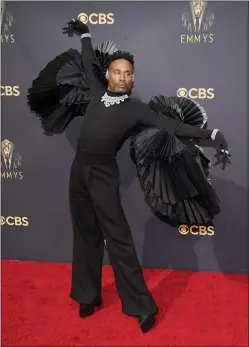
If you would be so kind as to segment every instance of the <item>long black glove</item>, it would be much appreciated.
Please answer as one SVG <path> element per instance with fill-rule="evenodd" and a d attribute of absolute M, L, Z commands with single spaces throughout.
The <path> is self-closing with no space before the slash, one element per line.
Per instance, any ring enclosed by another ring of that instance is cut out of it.
<path fill-rule="evenodd" d="M 63 34 L 68 34 L 68 36 L 72 36 L 73 34 L 73 33 L 77 35 L 81 36 L 82 34 L 89 33 L 89 29 L 88 26 L 79 20 L 75 19 L 73 19 L 67 23 L 69 25 L 63 28 Z"/>
<path fill-rule="evenodd" d="M 222 164 L 222 169 L 224 170 L 225 169 L 227 164 L 231 164 L 229 157 L 231 157 L 231 155 L 228 150 L 228 144 L 224 136 L 219 130 L 215 130 L 203 129 L 185 124 L 180 124 L 177 128 L 174 134 L 177 136 L 181 137 L 190 138 L 196 138 L 206 140 L 213 140 L 215 145 L 216 145 L 216 153 L 214 157 L 216 158 L 216 161 L 214 165 L 215 166 Z"/>
<path fill-rule="evenodd" d="M 217 148 L 216 153 L 214 156 L 215 159 L 216 157 L 216 163 L 215 161 L 214 166 L 216 166 L 220 164 L 222 164 L 222 170 L 225 170 L 227 164 L 231 164 L 229 157 L 231 157 L 231 155 L 228 150 L 228 145 L 223 135 L 220 131 L 218 131 L 214 139 L 215 143 L 217 144 Z"/>
<path fill-rule="evenodd" d="M 85 34 L 85 38 L 81 37 L 81 43 L 82 45 L 81 50 L 82 64 L 84 68 L 84 72 L 86 76 L 88 82 L 88 86 L 91 90 L 93 95 L 93 88 L 95 84 L 93 83 L 96 81 L 95 77 L 93 73 L 93 66 L 94 53 L 91 41 L 91 35 L 90 35 L 88 26 L 80 21 L 81 20 L 73 19 L 72 20 L 68 22 L 68 26 L 64 27 L 63 30 L 63 34 L 67 34 L 70 36 L 71 32 L 76 34 L 76 35 L 80 36 Z"/>
<path fill-rule="evenodd" d="M 218 131 L 214 139 L 214 140 L 217 144 L 218 145 L 218 149 L 223 149 L 225 151 L 229 150 L 228 149 L 228 145 L 226 140 L 223 134 L 219 131 Z"/>
<path fill-rule="evenodd" d="M 225 170 L 227 164 L 231 164 L 229 157 L 231 157 L 231 155 L 228 150 L 222 149 L 217 149 L 217 151 L 215 155 L 214 154 L 214 158 L 216 158 L 216 162 L 212 165 L 216 166 L 220 164 L 222 164 L 222 169 Z"/>
<path fill-rule="evenodd" d="M 207 140 L 209 140 L 214 139 L 219 148 L 227 150 L 228 149 L 228 145 L 226 140 L 223 134 L 219 131 L 218 130 L 214 138 L 211 137 L 213 133 L 213 130 L 208 129 L 204 129 L 194 126 L 186 124 L 180 124 L 176 129 L 174 133 L 176 136 L 186 138 L 188 139 L 193 138 Z"/>

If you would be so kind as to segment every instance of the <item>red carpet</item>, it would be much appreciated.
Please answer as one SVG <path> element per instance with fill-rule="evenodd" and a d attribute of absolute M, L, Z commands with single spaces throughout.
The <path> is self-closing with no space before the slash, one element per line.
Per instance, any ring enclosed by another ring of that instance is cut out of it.
<path fill-rule="evenodd" d="M 212 273 L 160 270 L 144 270 L 145 278 L 160 308 L 156 326 L 146 334 L 141 333 L 136 318 L 128 317 L 121 312 L 121 305 L 116 291 L 112 269 L 108 267 L 104 267 L 103 278 L 103 294 L 104 304 L 94 315 L 83 320 L 77 317 L 77 304 L 69 298 L 71 268 L 70 264 L 41 263 L 37 262 L 2 261 L 2 346 L 248 346 L 248 277 L 244 275 L 228 275 Z"/>

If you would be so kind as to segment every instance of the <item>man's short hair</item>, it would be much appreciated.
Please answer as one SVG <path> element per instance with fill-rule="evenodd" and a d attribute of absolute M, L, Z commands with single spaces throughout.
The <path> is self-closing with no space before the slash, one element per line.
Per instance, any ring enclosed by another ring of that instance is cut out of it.
<path fill-rule="evenodd" d="M 130 53 L 126 51 L 122 51 L 121 50 L 117 51 L 111 55 L 110 54 L 109 61 L 109 67 L 110 65 L 110 64 L 116 60 L 120 59 L 124 59 L 128 61 L 132 64 L 132 65 L 134 69 L 134 62 L 135 64 L 134 57 L 131 53 Z"/>

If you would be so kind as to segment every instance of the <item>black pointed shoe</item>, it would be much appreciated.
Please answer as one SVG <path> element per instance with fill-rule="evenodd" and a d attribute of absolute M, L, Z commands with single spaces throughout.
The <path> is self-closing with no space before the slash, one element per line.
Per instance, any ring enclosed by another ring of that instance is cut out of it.
<path fill-rule="evenodd" d="M 148 332 L 154 325 L 156 321 L 155 316 L 155 314 L 146 314 L 148 315 L 143 315 L 139 316 L 139 324 L 142 331 L 144 333 Z"/>
<path fill-rule="evenodd" d="M 79 307 L 79 315 L 82 319 L 83 318 L 87 317 L 91 315 L 95 312 L 95 306 L 100 307 L 102 303 L 101 299 L 100 301 L 99 301 L 94 304 L 80 304 Z"/>

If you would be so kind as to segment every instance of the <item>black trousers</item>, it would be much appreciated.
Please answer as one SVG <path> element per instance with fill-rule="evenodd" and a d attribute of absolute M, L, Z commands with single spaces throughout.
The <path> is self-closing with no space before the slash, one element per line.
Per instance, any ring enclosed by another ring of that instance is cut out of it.
<path fill-rule="evenodd" d="M 153 313 L 157 311 L 157 306 L 145 282 L 140 264 L 137 257 L 132 234 L 129 227 L 121 205 L 119 190 L 119 170 L 115 159 L 106 164 L 89 165 L 83 162 L 81 155 L 77 153 L 71 169 L 70 178 L 70 204 L 74 234 L 73 245 L 72 277 L 71 298 L 80 303 L 88 304 L 98 302 L 101 298 L 101 288 L 102 266 L 104 251 L 104 240 L 106 240 L 108 255 L 114 272 L 117 289 L 122 303 L 122 312 L 131 316 L 138 316 Z"/>

